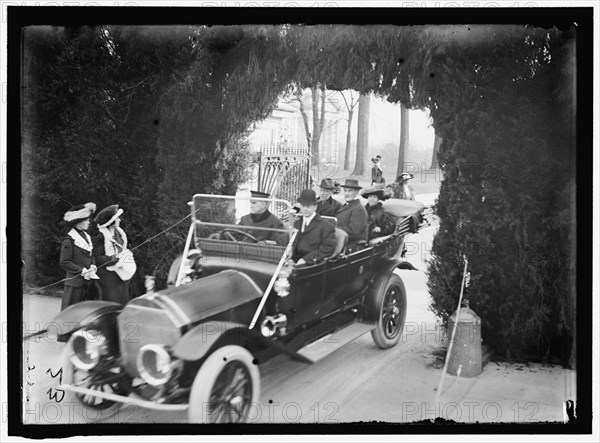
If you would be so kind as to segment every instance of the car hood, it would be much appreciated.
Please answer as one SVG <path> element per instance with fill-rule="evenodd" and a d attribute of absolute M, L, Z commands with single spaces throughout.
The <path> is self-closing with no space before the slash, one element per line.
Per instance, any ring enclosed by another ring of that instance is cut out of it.
<path fill-rule="evenodd" d="M 216 274 L 199 279 L 182 286 L 170 288 L 159 293 L 163 301 L 173 309 L 175 313 L 179 312 L 186 324 L 192 324 L 202 319 L 211 317 L 254 299 L 260 298 L 263 293 L 253 280 L 245 273 L 234 270 L 225 270 Z"/>
<path fill-rule="evenodd" d="M 135 298 L 126 306 L 118 317 L 119 328 L 121 336 L 120 347 L 124 365 L 131 375 L 138 376 L 135 360 L 140 348 L 146 344 L 160 344 L 174 346 L 184 333 L 190 328 L 206 319 L 222 314 L 228 316 L 227 312 L 231 313 L 234 308 L 260 298 L 263 294 L 250 277 L 241 271 L 226 270 L 180 286 Z"/>

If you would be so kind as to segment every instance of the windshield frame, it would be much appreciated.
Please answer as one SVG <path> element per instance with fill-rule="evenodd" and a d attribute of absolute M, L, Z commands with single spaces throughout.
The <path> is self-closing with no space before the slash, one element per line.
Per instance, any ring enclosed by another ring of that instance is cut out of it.
<path fill-rule="evenodd" d="M 204 222 L 195 216 L 197 211 L 194 206 L 194 201 L 198 198 L 203 198 L 237 200 L 255 200 L 271 202 L 279 202 L 285 204 L 289 212 L 293 206 L 286 200 L 270 198 L 260 198 L 248 196 L 235 196 L 200 194 L 195 194 L 192 199 L 188 204 L 191 209 L 191 215 L 192 221 L 190 225 L 175 284 L 175 287 L 180 286 L 183 275 L 183 271 L 189 252 L 192 239 L 195 235 L 195 226 L 204 224 L 205 225 L 229 227 L 240 229 L 240 225 L 220 224 L 209 222 Z M 293 243 L 299 231 L 292 226 L 284 229 L 243 226 L 243 229 L 252 228 L 262 230 L 269 230 L 289 234 L 289 240 L 273 274 L 264 292 L 248 329 L 252 329 L 255 325 L 262 309 L 285 262 L 291 260 Z"/>

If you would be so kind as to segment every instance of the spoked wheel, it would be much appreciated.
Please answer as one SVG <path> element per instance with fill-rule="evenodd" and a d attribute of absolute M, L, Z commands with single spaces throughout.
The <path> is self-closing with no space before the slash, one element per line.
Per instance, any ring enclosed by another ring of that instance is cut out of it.
<path fill-rule="evenodd" d="M 129 376 L 123 373 L 115 357 L 107 356 L 100 361 L 97 366 L 89 370 L 84 370 L 76 367 L 71 360 L 71 356 L 68 344 L 62 356 L 62 383 L 67 384 L 97 392 L 111 393 L 121 395 L 128 395 L 129 391 Z M 84 394 L 77 392 L 65 391 L 65 396 L 80 403 L 85 407 L 99 410 L 103 410 L 113 407 L 118 408 L 121 404 L 114 401 L 96 396 L 92 393 Z"/>
<path fill-rule="evenodd" d="M 247 420 L 251 405 L 258 401 L 260 389 L 260 377 L 258 368 L 253 362 L 253 357 L 245 348 L 235 345 L 229 345 L 220 348 L 210 355 L 201 367 L 193 383 L 190 395 L 189 418 L 191 422 L 202 423 L 242 423 Z"/>
<path fill-rule="evenodd" d="M 372 336 L 376 344 L 381 348 L 386 349 L 396 345 L 400 338 L 406 315 L 406 293 L 404 285 L 400 277 L 392 273 L 386 285 L 382 287 L 383 295 L 381 302 L 377 327 L 371 331 Z"/>

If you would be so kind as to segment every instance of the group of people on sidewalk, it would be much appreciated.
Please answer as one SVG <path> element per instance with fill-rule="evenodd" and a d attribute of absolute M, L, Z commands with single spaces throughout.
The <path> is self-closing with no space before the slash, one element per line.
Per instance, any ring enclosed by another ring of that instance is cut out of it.
<path fill-rule="evenodd" d="M 61 244 L 60 257 L 60 267 L 66 271 L 65 287 L 62 301 L 61 310 L 78 302 L 97 299 L 125 304 L 129 301 L 129 281 L 136 270 L 133 254 L 129 251 L 127 237 L 120 225 L 123 210 L 116 205 L 111 205 L 96 214 L 96 203 L 88 203 L 73 207 L 65 213 L 62 222 L 67 229 L 67 233 Z M 98 231 L 92 238 L 88 232 L 93 219 Z"/>

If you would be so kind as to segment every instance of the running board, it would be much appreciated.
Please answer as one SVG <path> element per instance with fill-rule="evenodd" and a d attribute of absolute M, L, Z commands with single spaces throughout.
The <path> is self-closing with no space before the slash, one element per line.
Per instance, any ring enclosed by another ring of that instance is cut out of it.
<path fill-rule="evenodd" d="M 315 363 L 333 352 L 339 348 L 353 341 L 368 332 L 374 329 L 377 325 L 357 322 L 345 327 L 342 329 L 327 335 L 305 346 L 296 352 L 313 363 Z"/>

